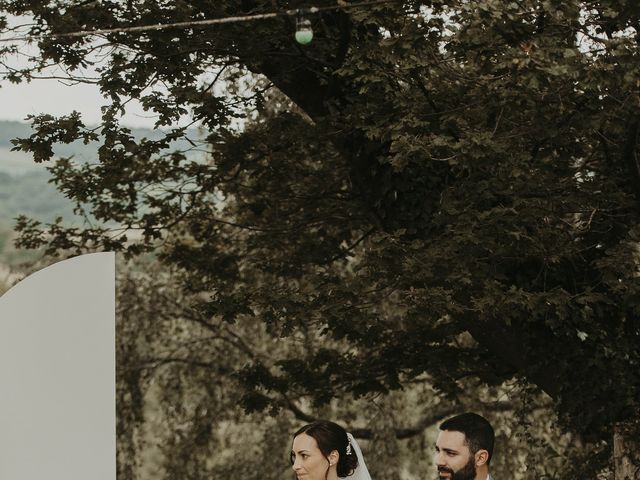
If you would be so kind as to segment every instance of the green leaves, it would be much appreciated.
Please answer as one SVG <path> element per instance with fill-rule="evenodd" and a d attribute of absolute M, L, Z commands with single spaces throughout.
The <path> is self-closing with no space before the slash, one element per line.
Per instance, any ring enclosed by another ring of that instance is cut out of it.
<path fill-rule="evenodd" d="M 35 116 L 30 115 L 26 118 L 30 120 L 35 131 L 29 138 L 17 139 L 11 140 L 14 145 L 12 151 L 20 150 L 26 152 L 32 152 L 34 161 L 38 163 L 49 160 L 53 157 L 53 145 L 56 143 L 71 143 L 76 140 L 80 139 L 86 144 L 99 138 L 95 132 L 86 130 L 78 112 L 75 111 L 69 115 L 58 118 L 46 114 Z"/>
<path fill-rule="evenodd" d="M 638 154 L 633 124 L 637 102 L 638 44 L 626 29 L 638 15 L 637 8 L 610 2 L 485 2 L 429 2 L 429 14 L 418 4 L 389 5 L 319 14 L 314 42 L 303 50 L 294 44 L 283 21 L 258 23 L 251 36 L 240 26 L 146 35 L 113 34 L 109 40 L 124 47 L 108 52 L 99 83 L 113 104 L 104 107 L 99 164 L 81 165 L 62 159 L 52 168 L 57 186 L 104 225 L 75 230 L 19 220 L 22 245 L 74 250 L 110 248 L 134 254 L 151 250 L 180 272 L 183 287 L 202 298 L 201 314 L 229 326 L 251 317 L 273 341 L 289 340 L 298 347 L 269 365 L 251 364 L 245 372 L 246 404 L 249 409 L 276 408 L 271 395 L 288 389 L 321 405 L 349 392 L 358 395 L 395 391 L 427 374 L 442 391 L 456 392 L 458 379 L 471 376 L 491 386 L 518 375 L 554 397 L 564 425 L 605 438 L 608 425 L 629 416 L 621 402 L 603 409 L 608 397 L 639 398 L 638 357 L 638 208 L 633 193 L 638 173 L 629 169 L 629 159 Z M 96 25 L 179 20 L 247 13 L 232 2 L 164 5 L 136 0 L 120 7 L 92 5 Z M 174 146 L 189 133 L 180 127 L 166 132 L 161 140 L 137 139 L 118 120 L 131 97 L 158 116 L 158 126 L 170 126 L 189 110 L 209 132 L 206 157 L 194 158 Z M 54 143 L 98 138 L 76 116 L 34 118 L 34 135 L 15 144 L 41 161 L 52 158 Z M 63 29 L 78 22 L 73 10 L 56 12 L 35 2 L 14 4 L 13 13 L 35 10 L 40 28 Z M 71 42 L 50 40 L 43 57 L 72 66 L 89 59 L 83 50 L 71 52 Z M 242 6 L 255 13 L 272 7 L 259 2 Z"/>

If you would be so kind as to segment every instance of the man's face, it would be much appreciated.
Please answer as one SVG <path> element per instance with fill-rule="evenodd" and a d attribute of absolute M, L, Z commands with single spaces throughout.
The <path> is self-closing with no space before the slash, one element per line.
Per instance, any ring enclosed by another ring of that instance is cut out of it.
<path fill-rule="evenodd" d="M 439 432 L 436 442 L 435 451 L 435 460 L 440 480 L 472 480 L 476 479 L 476 474 L 475 457 L 471 453 L 468 447 L 465 443 L 465 436 L 462 432 L 444 430 Z"/>

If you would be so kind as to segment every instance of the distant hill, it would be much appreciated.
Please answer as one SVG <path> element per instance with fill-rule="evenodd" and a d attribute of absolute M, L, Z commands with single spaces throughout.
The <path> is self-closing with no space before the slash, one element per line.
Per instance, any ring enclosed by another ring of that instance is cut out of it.
<path fill-rule="evenodd" d="M 72 211 L 73 207 L 70 201 L 51 184 L 49 183 L 50 175 L 48 171 L 43 169 L 25 173 L 13 175 L 0 171 L 0 225 L 10 225 L 14 223 L 13 219 L 21 213 L 39 220 L 47 222 L 52 220 L 57 216 L 61 215 L 70 220 L 73 215 Z"/>
<path fill-rule="evenodd" d="M 23 214 L 47 222 L 60 215 L 71 221 L 73 205 L 49 183 L 50 175 L 46 169 L 47 163 L 35 163 L 30 154 L 18 151 L 10 151 L 14 147 L 10 139 L 28 137 L 33 133 L 29 124 L 13 121 L 0 121 L 0 226 L 11 226 L 16 215 Z M 59 145 L 54 149 L 57 156 L 73 156 L 76 160 L 88 162 L 97 160 L 97 153 L 100 143 L 96 141 L 85 146 L 81 141 L 66 145 Z M 163 132 L 149 129 L 132 129 L 132 135 L 136 138 L 159 139 Z M 186 142 L 176 142 L 174 149 L 187 149 L 190 145 Z M 198 138 L 197 132 L 193 131 L 192 138 Z"/>
<path fill-rule="evenodd" d="M 32 156 L 28 153 L 17 151 L 10 151 L 15 146 L 11 143 L 11 139 L 28 137 L 33 133 L 29 124 L 13 121 L 0 121 L 0 172 L 8 173 L 12 175 L 18 175 L 35 171 L 44 171 L 46 164 L 38 164 L 33 161 Z M 92 145 L 83 145 L 81 141 L 68 145 L 61 145 L 56 148 L 56 154 L 59 156 L 68 156 L 72 155 L 85 162 L 97 157 L 97 152 L 98 144 Z"/>
<path fill-rule="evenodd" d="M 11 150 L 14 146 L 10 139 L 28 137 L 33 133 L 29 124 L 13 121 L 0 121 L 0 264 L 15 264 L 31 257 L 32 253 L 16 250 L 11 246 L 12 231 L 16 217 L 21 214 L 45 222 L 51 222 L 58 216 L 63 216 L 67 224 L 80 224 L 82 220 L 74 216 L 72 203 L 49 182 L 51 176 L 46 169 L 47 163 L 35 163 L 29 153 Z M 57 156 L 70 157 L 83 162 L 97 161 L 97 153 L 100 143 L 96 142 L 86 145 L 81 142 L 75 142 L 68 145 L 58 145 L 54 150 Z M 149 129 L 132 129 L 132 135 L 138 139 L 142 138 L 159 139 L 163 132 Z M 187 149 L 191 146 L 186 142 L 176 142 L 173 149 Z M 189 137 L 199 138 L 195 131 Z"/>
<path fill-rule="evenodd" d="M 28 138 L 33 132 L 30 125 L 22 122 L 0 120 L 0 170 L 9 173 L 23 173 L 36 169 L 42 169 L 43 165 L 34 164 L 29 155 L 21 152 L 10 152 L 14 145 L 10 142 L 13 138 Z M 86 145 L 79 141 L 68 144 L 61 144 L 54 147 L 55 154 L 60 157 L 66 157 L 73 156 L 76 160 L 89 161 L 97 159 L 97 153 L 100 143 L 95 141 Z M 145 138 L 152 139 L 160 139 L 164 133 L 160 130 L 133 128 L 131 132 L 134 138 L 139 139 Z M 191 145 L 185 141 L 179 141 L 172 145 L 172 149 L 188 149 Z M 193 138 L 203 138 L 195 129 L 189 134 Z"/>

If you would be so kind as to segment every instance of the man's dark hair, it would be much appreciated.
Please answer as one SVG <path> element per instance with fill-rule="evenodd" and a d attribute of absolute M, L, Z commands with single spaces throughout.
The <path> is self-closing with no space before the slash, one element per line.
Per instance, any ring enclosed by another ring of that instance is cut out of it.
<path fill-rule="evenodd" d="M 481 449 L 487 450 L 489 457 L 487 464 L 489 464 L 493 454 L 495 435 L 494 430 L 488 421 L 483 417 L 474 413 L 468 412 L 453 417 L 443 422 L 439 427 L 440 430 L 457 431 L 465 434 L 465 443 L 469 448 L 472 455 Z"/>

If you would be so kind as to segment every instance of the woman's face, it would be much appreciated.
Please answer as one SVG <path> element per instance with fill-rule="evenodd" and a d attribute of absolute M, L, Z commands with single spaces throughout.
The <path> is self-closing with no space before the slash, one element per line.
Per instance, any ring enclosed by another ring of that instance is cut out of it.
<path fill-rule="evenodd" d="M 329 460 L 322 453 L 318 447 L 316 440 L 303 432 L 294 438 L 292 448 L 291 457 L 293 462 L 292 467 L 298 480 L 325 480 L 325 475 L 328 469 L 335 469 L 335 465 L 329 467 Z M 330 473 L 327 478 L 332 478 Z"/>

